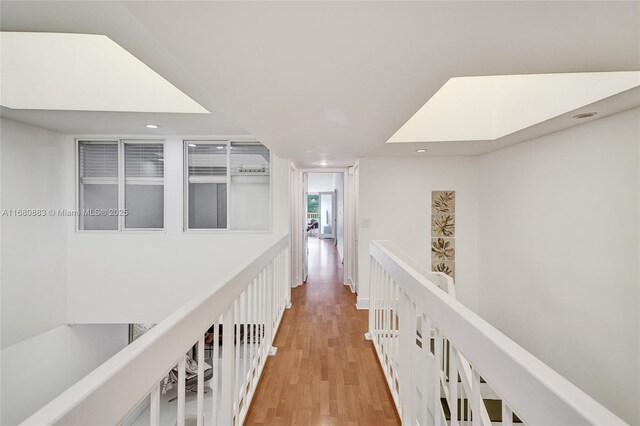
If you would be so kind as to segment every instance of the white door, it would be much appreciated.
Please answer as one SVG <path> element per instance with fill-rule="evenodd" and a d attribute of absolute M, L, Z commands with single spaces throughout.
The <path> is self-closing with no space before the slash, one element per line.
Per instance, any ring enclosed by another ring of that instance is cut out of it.
<path fill-rule="evenodd" d="M 304 226 L 302 230 L 303 234 L 303 245 L 302 249 L 303 259 L 303 275 L 302 273 L 303 281 L 306 283 L 308 276 L 308 257 L 309 253 L 308 248 L 308 241 L 307 218 L 308 189 L 308 182 L 307 173 L 303 173 L 303 196 L 302 200 L 303 204 L 301 211 L 304 215 L 304 219 L 302 222 Z"/>
<path fill-rule="evenodd" d="M 335 238 L 336 231 L 335 228 L 335 192 L 319 192 L 320 211 L 319 238 Z"/>

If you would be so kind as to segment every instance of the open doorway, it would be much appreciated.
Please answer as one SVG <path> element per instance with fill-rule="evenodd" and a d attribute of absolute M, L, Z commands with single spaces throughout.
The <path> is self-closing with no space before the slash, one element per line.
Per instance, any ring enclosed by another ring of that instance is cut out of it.
<path fill-rule="evenodd" d="M 344 262 L 344 173 L 324 172 L 307 172 L 304 177 L 305 191 L 304 202 L 305 206 L 303 210 L 306 227 L 306 233 L 304 239 L 304 272 L 305 282 L 310 272 L 309 261 L 320 255 L 320 252 L 336 251 L 341 266 Z"/>

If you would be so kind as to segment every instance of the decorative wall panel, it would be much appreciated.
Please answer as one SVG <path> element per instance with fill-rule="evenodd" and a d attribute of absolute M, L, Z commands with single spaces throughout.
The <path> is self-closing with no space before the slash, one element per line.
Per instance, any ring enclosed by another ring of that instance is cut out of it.
<path fill-rule="evenodd" d="M 432 271 L 445 273 L 455 279 L 455 191 L 432 191 L 431 206 L 431 255 Z"/>

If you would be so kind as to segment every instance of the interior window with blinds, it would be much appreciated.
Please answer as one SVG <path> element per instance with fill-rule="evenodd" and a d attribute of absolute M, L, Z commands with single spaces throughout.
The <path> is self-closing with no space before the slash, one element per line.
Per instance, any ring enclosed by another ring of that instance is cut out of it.
<path fill-rule="evenodd" d="M 188 229 L 227 229 L 227 142 L 199 142 L 186 142 L 187 186 L 187 207 Z"/>
<path fill-rule="evenodd" d="M 270 221 L 270 152 L 264 145 L 254 142 L 232 142 L 230 157 L 231 170 L 230 213 L 231 218 L 230 223 L 232 230 L 268 230 Z"/>
<path fill-rule="evenodd" d="M 118 187 L 118 171 L 119 145 L 118 141 L 82 142 L 78 143 L 79 173 L 79 207 L 80 211 L 79 226 L 80 230 L 118 230 L 118 217 L 114 215 L 103 214 L 99 212 L 117 209 L 119 196 Z"/>
<path fill-rule="evenodd" d="M 124 218 L 124 229 L 162 229 L 164 225 L 164 146 L 162 142 L 124 141 L 125 196 L 124 201 L 127 214 Z"/>

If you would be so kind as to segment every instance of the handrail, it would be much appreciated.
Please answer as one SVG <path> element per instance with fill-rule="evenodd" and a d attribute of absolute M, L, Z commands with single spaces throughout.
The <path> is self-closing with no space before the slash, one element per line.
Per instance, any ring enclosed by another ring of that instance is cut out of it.
<path fill-rule="evenodd" d="M 67 425 L 118 424 L 147 396 L 151 394 L 151 424 L 159 413 L 158 400 L 159 382 L 177 363 L 183 378 L 185 353 L 197 342 L 199 353 L 203 353 L 203 334 L 215 324 L 214 330 L 224 326 L 223 343 L 221 351 L 223 391 L 220 396 L 223 402 L 220 424 L 241 424 L 268 354 L 272 351 L 271 343 L 284 308 L 290 302 L 290 286 L 288 282 L 288 246 L 289 236 L 285 235 L 222 286 L 213 290 L 208 289 L 195 296 L 145 334 L 126 347 L 28 418 L 21 424 L 28 425 L 63 424 Z M 233 357 L 234 345 L 258 345 L 251 361 L 250 374 L 243 383 L 234 382 L 234 359 L 237 365 L 239 356 Z M 184 386 L 178 384 L 178 424 L 184 424 Z M 261 316 L 246 309 L 248 302 L 260 308 Z M 240 342 L 240 328 L 246 327 L 244 342 Z M 201 415 L 202 404 L 200 391 L 198 409 Z M 199 374 L 199 387 L 201 390 L 203 374 Z M 247 394 L 247 383 L 252 389 Z"/>
<path fill-rule="evenodd" d="M 442 291 L 406 260 L 408 256 L 390 241 L 373 241 L 370 245 L 371 262 L 370 289 L 370 315 L 375 316 L 370 322 L 370 332 L 380 358 L 388 325 L 389 307 L 395 303 L 396 310 L 389 315 L 399 317 L 399 361 L 397 365 L 400 391 L 398 397 L 403 424 L 415 424 L 419 409 L 415 400 L 417 385 L 414 372 L 428 364 L 416 350 L 416 321 L 410 318 L 421 317 L 423 325 L 430 323 L 434 328 L 436 349 L 433 354 L 426 349 L 432 359 L 435 355 L 435 366 L 442 365 L 438 341 L 440 335 L 462 356 L 468 360 L 473 369 L 473 395 L 466 395 L 472 411 L 477 410 L 482 402 L 480 391 L 481 376 L 503 401 L 503 415 L 508 415 L 503 424 L 510 424 L 512 411 L 526 424 L 543 425 L 621 425 L 626 423 L 559 374 L 449 295 Z M 434 416 L 436 424 L 444 424 L 438 407 Z M 440 383 L 433 385 L 437 391 L 435 402 L 440 405 Z M 389 291 L 397 298 L 389 305 Z M 440 381 L 440 369 L 434 377 Z M 484 423 L 478 418 L 473 425 Z M 427 340 L 422 338 L 422 351 Z"/>

